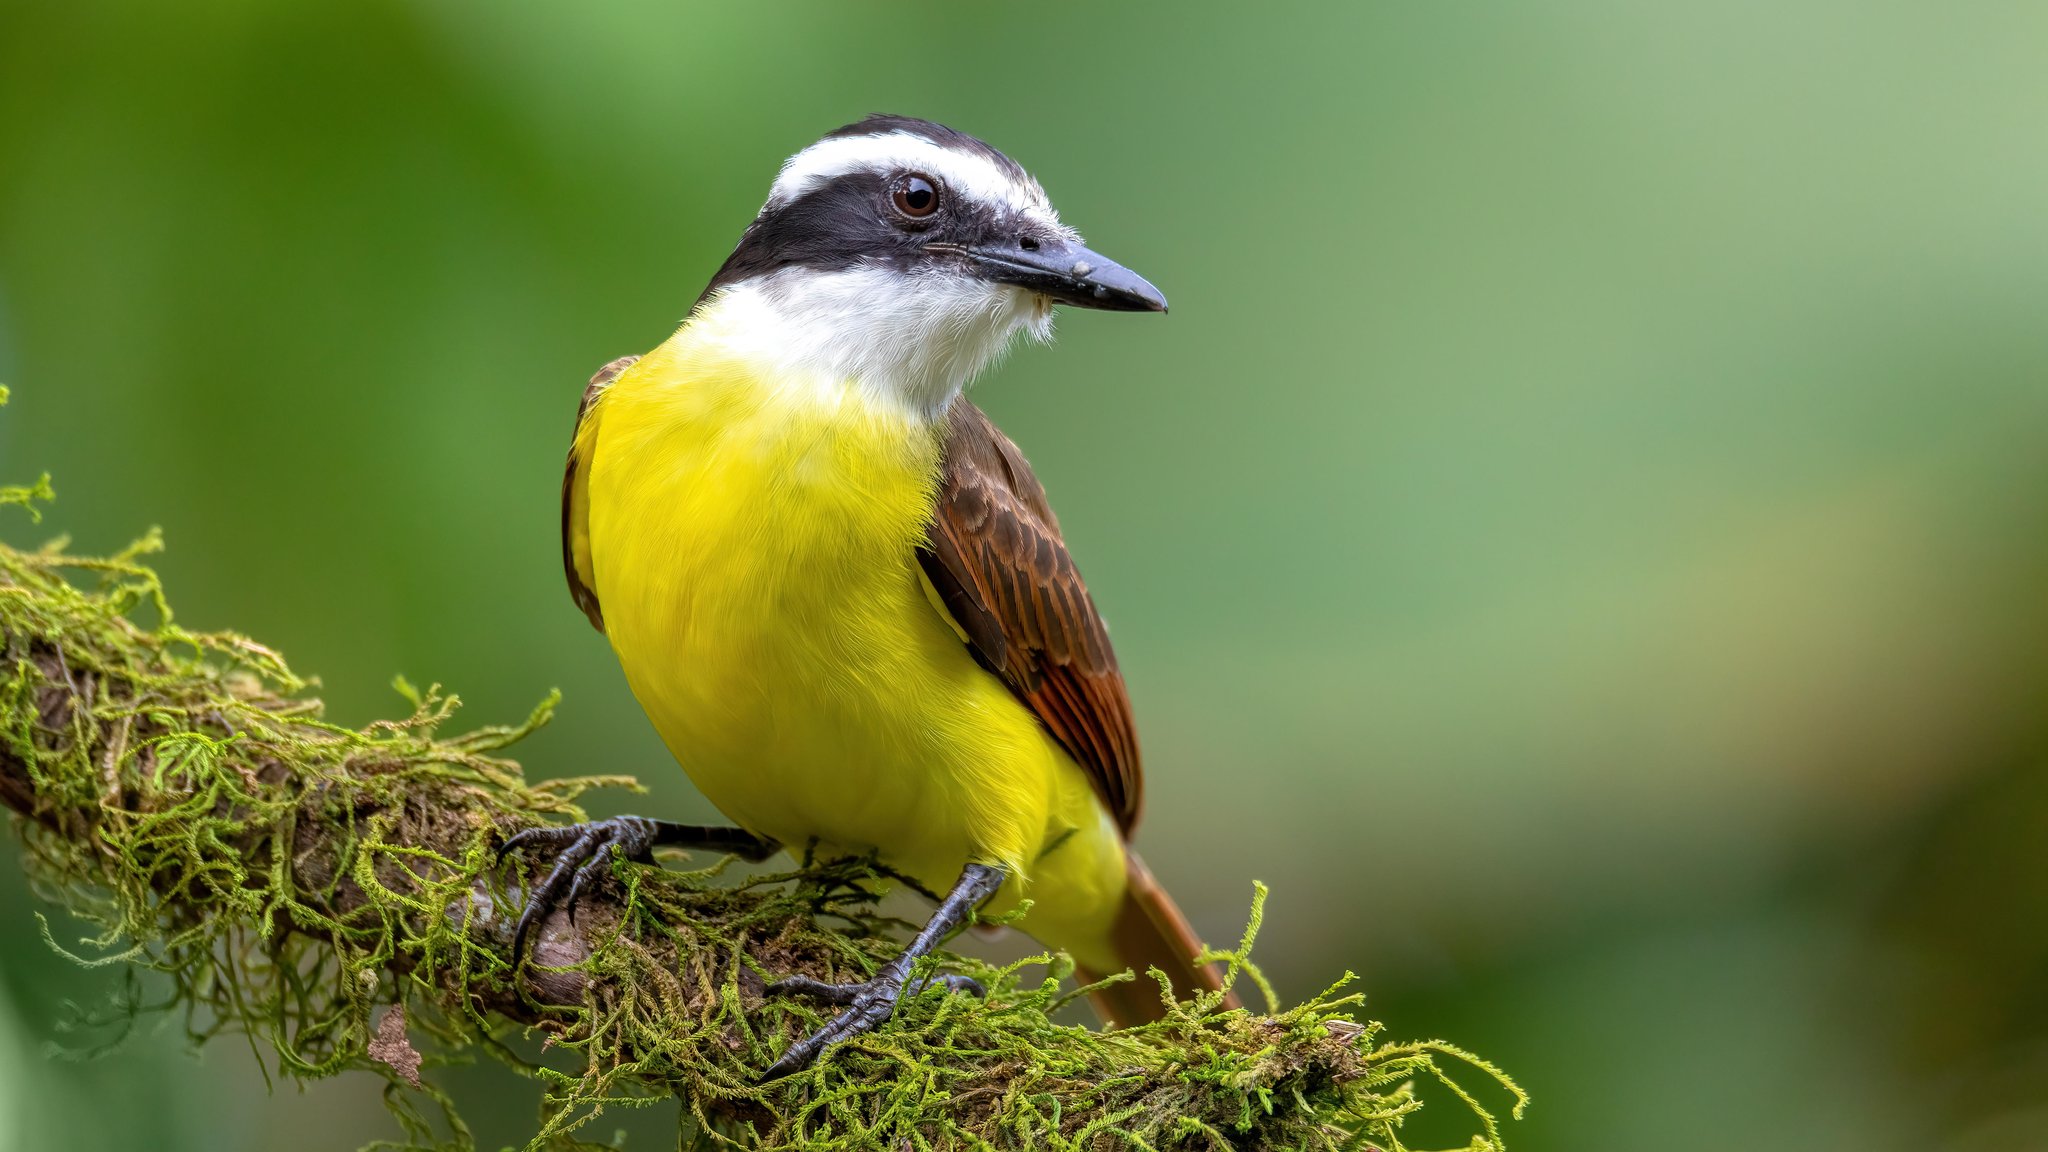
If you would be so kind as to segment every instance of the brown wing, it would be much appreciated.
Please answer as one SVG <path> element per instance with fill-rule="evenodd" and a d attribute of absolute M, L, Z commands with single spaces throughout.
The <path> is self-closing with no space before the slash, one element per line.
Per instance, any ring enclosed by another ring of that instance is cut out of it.
<path fill-rule="evenodd" d="M 1016 446 L 975 406 L 962 398 L 950 408 L 941 484 L 933 524 L 919 559 L 925 573 L 982 664 L 1001 677 L 1086 772 L 1126 836 L 1137 822 L 1143 797 L 1140 758 L 1128 695 L 1103 623 L 1063 541 L 1044 491 Z"/>
<path fill-rule="evenodd" d="M 566 462 L 561 501 L 561 529 L 564 568 L 572 598 L 598 631 L 604 632 L 603 614 L 594 588 L 592 560 L 588 552 L 586 486 L 587 480 L 579 454 L 584 422 L 590 418 L 595 402 L 605 386 L 638 360 L 640 356 L 625 356 L 609 362 L 591 377 L 578 408 L 576 424 Z"/>

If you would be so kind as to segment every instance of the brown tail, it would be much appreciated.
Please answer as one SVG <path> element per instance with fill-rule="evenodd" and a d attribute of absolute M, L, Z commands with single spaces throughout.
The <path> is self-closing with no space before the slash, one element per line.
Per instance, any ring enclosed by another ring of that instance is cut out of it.
<path fill-rule="evenodd" d="M 1112 942 L 1120 961 L 1135 971 L 1137 980 L 1117 983 L 1092 995 L 1094 1006 L 1109 1024 L 1127 1026 L 1160 1019 L 1166 1014 L 1158 983 L 1147 970 L 1157 968 L 1171 980 L 1175 995 L 1185 999 L 1199 990 L 1217 990 L 1222 986 L 1215 966 L 1193 962 L 1203 948 L 1188 921 L 1135 853 L 1126 850 L 1127 890 L 1112 931 Z M 1227 1007 L 1240 1006 L 1234 993 L 1228 997 Z M 1102 977 L 1082 972 L 1083 979 L 1093 981 Z"/>

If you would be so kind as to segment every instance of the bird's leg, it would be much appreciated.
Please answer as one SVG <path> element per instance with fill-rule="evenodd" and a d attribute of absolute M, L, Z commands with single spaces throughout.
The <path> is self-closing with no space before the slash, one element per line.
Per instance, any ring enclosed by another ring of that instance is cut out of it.
<path fill-rule="evenodd" d="M 944 940 L 973 917 L 975 909 L 999 889 L 1006 875 L 1003 869 L 992 865 L 969 864 L 940 906 L 904 952 L 884 966 L 871 980 L 838 986 L 804 977 L 788 977 L 766 988 L 769 995 L 797 995 L 849 1008 L 820 1030 L 792 1045 L 764 1074 L 770 1080 L 804 1069 L 829 1045 L 872 1030 L 890 1018 L 916 961 L 932 952 Z M 945 975 L 937 979 L 952 991 L 985 995 L 979 983 L 965 976 Z"/>
<path fill-rule="evenodd" d="M 556 862 L 545 878 L 533 887 L 515 930 L 513 961 L 517 965 L 529 932 L 553 907 L 564 907 L 573 918 L 575 904 L 586 885 L 609 870 L 613 848 L 628 859 L 651 864 L 653 848 L 664 846 L 728 853 L 756 862 L 767 859 L 780 849 L 776 843 L 738 828 L 681 824 L 635 816 L 623 816 L 583 824 L 529 828 L 513 835 L 499 849 L 499 860 L 514 851 L 540 849 L 553 852 Z"/>

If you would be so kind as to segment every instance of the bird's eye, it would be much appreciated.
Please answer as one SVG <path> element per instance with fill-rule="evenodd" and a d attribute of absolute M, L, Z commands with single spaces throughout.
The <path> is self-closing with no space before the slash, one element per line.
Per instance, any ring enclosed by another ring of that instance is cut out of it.
<path fill-rule="evenodd" d="M 919 173 L 910 173 L 898 178 L 893 187 L 892 196 L 894 206 L 903 216 L 915 219 L 929 217 L 937 210 L 940 200 L 937 185 L 929 178 Z"/>

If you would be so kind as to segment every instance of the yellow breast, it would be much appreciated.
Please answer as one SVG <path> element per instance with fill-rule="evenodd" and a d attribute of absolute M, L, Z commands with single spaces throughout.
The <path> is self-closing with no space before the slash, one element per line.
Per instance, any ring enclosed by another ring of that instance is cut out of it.
<path fill-rule="evenodd" d="M 833 850 L 875 851 L 933 887 L 946 888 L 969 859 L 1058 882 L 1062 919 L 1099 919 L 1122 892 L 1121 842 L 1082 774 L 1003 683 L 980 667 L 926 593 L 914 555 L 929 523 L 942 446 L 935 423 L 838 382 L 769 371 L 686 328 L 611 384 L 580 434 L 589 563 L 608 632 L 634 692 L 673 753 L 710 800 L 740 825 L 796 847 L 814 840 Z M 1074 933 L 1033 931 L 1062 943 Z"/>

